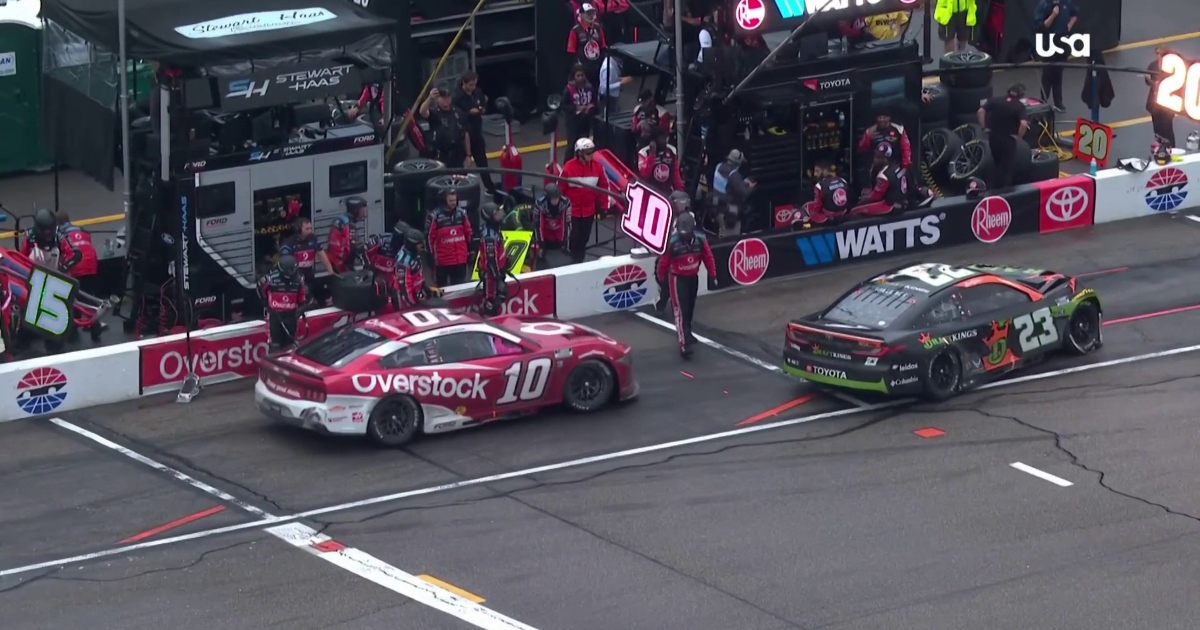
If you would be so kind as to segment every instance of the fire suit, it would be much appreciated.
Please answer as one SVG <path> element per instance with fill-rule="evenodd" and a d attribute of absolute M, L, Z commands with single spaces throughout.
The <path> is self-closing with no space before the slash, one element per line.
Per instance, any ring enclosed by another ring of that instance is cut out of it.
<path fill-rule="evenodd" d="M 596 159 L 585 161 L 577 157 L 567 161 L 560 176 L 571 181 L 561 183 L 562 194 L 570 203 L 570 214 L 569 251 L 573 263 L 583 262 L 597 212 L 609 206 L 609 198 L 601 193 L 576 185 L 576 182 L 610 190 L 611 186 L 602 166 Z"/>
<path fill-rule="evenodd" d="M 279 249 L 279 255 L 291 255 L 296 258 L 300 273 L 310 292 L 315 292 L 315 263 L 317 259 L 317 254 L 321 248 L 319 240 L 313 233 L 304 239 L 297 236 L 290 237 L 281 243 Z"/>
<path fill-rule="evenodd" d="M 59 226 L 60 236 L 60 248 L 66 247 L 62 255 L 62 269 L 71 276 L 82 281 L 86 278 L 94 277 L 98 272 L 98 256 L 90 234 L 86 231 L 70 223 L 66 223 Z"/>
<path fill-rule="evenodd" d="M 419 253 L 407 246 L 400 246 L 396 256 L 396 267 L 397 295 L 401 308 L 412 308 L 417 306 L 428 298 L 425 282 L 423 267 Z"/>
<path fill-rule="evenodd" d="M 569 54 L 576 55 L 577 62 L 585 66 L 589 78 L 594 80 L 596 74 L 598 70 L 602 54 L 607 47 L 604 35 L 598 24 L 594 23 L 589 25 L 577 22 L 572 28 L 568 35 L 567 50 Z"/>
<path fill-rule="evenodd" d="M 443 287 L 464 282 L 467 276 L 472 230 L 467 213 L 461 208 L 450 209 L 442 206 L 429 213 L 426 222 L 426 232 L 429 251 L 435 267 L 435 273 L 438 286 Z"/>
<path fill-rule="evenodd" d="M 903 211 L 907 206 L 907 195 L 908 187 L 903 168 L 892 164 L 872 166 L 871 175 L 875 184 L 871 189 L 866 190 L 851 212 L 856 215 L 879 215 Z"/>
<path fill-rule="evenodd" d="M 543 196 L 534 201 L 534 219 L 533 226 L 535 247 L 537 247 L 539 254 L 552 246 L 561 247 L 565 242 L 570 229 L 572 209 L 571 201 L 564 196 L 560 198 L 557 204 L 551 202 L 548 197 Z"/>
<path fill-rule="evenodd" d="M 498 229 L 485 227 L 481 236 L 478 263 L 479 276 L 481 280 L 482 298 L 480 313 L 487 317 L 493 317 L 500 314 L 507 299 L 507 287 L 506 280 L 508 264 L 507 255 L 502 235 Z"/>
<path fill-rule="evenodd" d="M 650 127 L 660 127 L 669 132 L 672 121 L 671 114 L 664 108 L 658 105 L 650 106 L 640 104 L 633 110 L 631 128 L 635 130 L 640 130 L 643 123 L 649 123 Z"/>
<path fill-rule="evenodd" d="M 353 263 L 353 250 L 357 243 L 356 224 L 360 221 L 348 212 L 336 218 L 331 225 L 329 234 L 327 255 L 334 271 L 339 274 L 348 271 Z"/>
<path fill-rule="evenodd" d="M 394 308 L 400 310 L 400 304 L 396 269 L 398 248 L 396 244 L 396 237 L 390 234 L 369 237 L 366 257 L 370 268 L 373 272 L 377 294 L 385 295 L 389 304 Z"/>
<path fill-rule="evenodd" d="M 298 273 L 289 277 L 276 268 L 269 273 L 260 284 L 260 289 L 266 308 L 269 342 L 270 347 L 275 350 L 287 347 L 295 344 L 299 310 L 308 297 L 302 277 Z"/>
<path fill-rule="evenodd" d="M 894 122 L 882 129 L 876 125 L 867 129 L 859 142 L 857 147 L 860 152 L 873 152 L 880 144 L 887 142 L 891 147 L 893 156 L 899 156 L 901 168 L 907 169 L 911 165 L 912 157 L 912 147 L 902 126 Z"/>
<path fill-rule="evenodd" d="M 660 283 L 667 283 L 674 312 L 675 323 L 680 351 L 687 352 L 688 346 L 695 341 L 692 332 L 692 320 L 699 287 L 699 271 L 702 263 L 711 278 L 716 276 L 715 260 L 704 232 L 696 229 L 689 239 L 677 232 L 671 236 L 664 254 L 660 258 L 657 265 L 656 276 Z"/>
<path fill-rule="evenodd" d="M 639 176 L 656 190 L 664 195 L 669 195 L 672 191 L 683 190 L 684 184 L 680 174 L 678 154 L 674 146 L 668 145 L 663 146 L 653 145 L 641 149 L 638 153 L 637 163 Z M 651 149 L 657 146 L 657 150 Z"/>
<path fill-rule="evenodd" d="M 52 238 L 48 233 L 45 237 L 50 240 L 42 241 L 34 228 L 30 228 L 25 234 L 21 248 L 21 253 L 28 257 L 32 257 L 35 262 L 39 259 L 33 256 L 35 248 L 48 249 L 58 248 L 58 269 L 63 270 L 76 266 L 82 259 L 82 252 L 72 250 L 61 230 L 55 232 Z M 73 260 L 67 260 L 68 255 L 72 256 Z"/>
<path fill-rule="evenodd" d="M 815 223 L 824 223 L 831 219 L 836 219 L 845 217 L 851 206 L 849 186 L 845 179 L 835 176 L 828 176 L 823 178 L 814 185 L 813 194 L 813 200 L 804 205 L 802 218 Z"/>
<path fill-rule="evenodd" d="M 6 361 L 12 360 L 16 335 L 16 322 L 17 298 L 9 288 L 8 280 L 0 274 L 0 360 Z"/>

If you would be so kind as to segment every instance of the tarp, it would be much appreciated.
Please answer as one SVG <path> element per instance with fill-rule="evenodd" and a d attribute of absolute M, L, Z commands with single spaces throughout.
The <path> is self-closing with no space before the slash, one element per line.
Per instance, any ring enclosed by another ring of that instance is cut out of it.
<path fill-rule="evenodd" d="M 317 59 L 344 58 L 382 69 L 391 66 L 390 36 L 396 29 L 395 21 L 375 15 L 346 0 L 125 0 L 127 22 L 127 56 L 171 65 L 208 68 L 236 66 L 220 73 L 246 71 L 248 67 L 262 68 Z M 42 15 L 90 43 L 114 52 L 118 49 L 117 0 L 43 0 Z"/>

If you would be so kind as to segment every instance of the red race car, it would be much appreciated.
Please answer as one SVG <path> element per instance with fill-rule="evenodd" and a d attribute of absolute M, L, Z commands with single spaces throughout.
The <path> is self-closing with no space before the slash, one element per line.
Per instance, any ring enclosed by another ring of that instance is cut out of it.
<path fill-rule="evenodd" d="M 420 433 L 441 433 L 480 425 L 492 421 L 530 415 L 545 407 L 561 405 L 578 412 L 591 412 L 638 395 L 629 346 L 584 325 L 544 317 L 510 316 L 488 319 L 471 314 L 436 308 L 398 312 L 328 331 L 295 350 L 263 359 L 255 392 L 257 406 L 266 416 L 306 428 L 335 435 L 364 435 L 386 446 L 402 446 Z"/>

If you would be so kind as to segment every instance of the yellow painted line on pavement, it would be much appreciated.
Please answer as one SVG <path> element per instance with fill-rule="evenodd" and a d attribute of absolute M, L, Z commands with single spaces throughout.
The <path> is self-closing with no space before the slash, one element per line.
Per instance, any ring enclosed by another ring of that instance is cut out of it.
<path fill-rule="evenodd" d="M 1151 122 L 1150 116 L 1112 122 L 1101 122 L 1106 126 L 1115 129 Z M 1074 128 L 1057 133 L 1058 137 L 1063 138 L 1073 137 L 1075 133 Z"/>
<path fill-rule="evenodd" d="M 71 222 L 77 226 L 85 226 L 103 224 L 112 222 L 125 221 L 125 214 L 121 214 L 105 215 L 105 216 L 85 218 Z M 0 238 L 10 238 L 16 236 L 16 231 L 5 231 L 0 233 Z"/>
<path fill-rule="evenodd" d="M 1191 39 L 1200 38 L 1200 32 L 1188 33 L 1128 43 L 1119 45 L 1103 52 L 1116 52 L 1154 46 Z"/>
<path fill-rule="evenodd" d="M 517 151 L 522 154 L 534 152 L 545 151 L 551 149 L 551 143 L 540 143 L 524 147 L 517 147 Z M 501 150 L 486 153 L 488 159 L 498 159 L 501 155 Z M 558 143 L 558 148 L 563 148 L 567 146 L 567 141 L 561 139 Z"/>
<path fill-rule="evenodd" d="M 425 574 L 415 576 L 421 580 L 438 587 L 453 593 L 477 604 L 485 603 L 485 599 L 458 587 L 432 576 Z"/>

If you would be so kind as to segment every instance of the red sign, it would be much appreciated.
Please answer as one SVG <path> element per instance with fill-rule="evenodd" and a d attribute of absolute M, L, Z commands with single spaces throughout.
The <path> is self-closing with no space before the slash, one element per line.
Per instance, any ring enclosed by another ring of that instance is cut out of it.
<path fill-rule="evenodd" d="M 738 0 L 735 9 L 734 15 L 737 25 L 742 29 L 748 31 L 752 31 L 756 30 L 762 26 L 766 19 L 767 10 L 764 0 Z"/>
<path fill-rule="evenodd" d="M 1040 191 L 1039 230 L 1041 234 L 1093 225 L 1095 205 L 1095 181 L 1091 176 L 1076 175 L 1069 177 L 1038 182 L 1034 184 Z"/>
<path fill-rule="evenodd" d="M 1080 117 L 1077 121 L 1073 151 L 1073 156 L 1088 165 L 1094 158 L 1099 168 L 1105 168 L 1109 160 L 1112 137 L 1112 128 Z"/>
<path fill-rule="evenodd" d="M 1000 240 L 1006 233 L 1012 221 L 1012 210 L 1007 200 L 1000 196 L 991 196 L 981 200 L 974 209 L 971 219 L 971 227 L 978 240 L 985 243 L 994 243 Z"/>
<path fill-rule="evenodd" d="M 510 279 L 507 283 L 508 297 L 502 308 L 502 314 L 511 315 L 554 317 L 556 312 L 556 276 L 548 273 L 529 277 L 521 277 L 519 281 Z M 478 299 L 474 292 L 470 292 L 446 299 L 449 307 L 455 309 L 466 309 L 476 304 Z"/>
<path fill-rule="evenodd" d="M 1164 54 L 1159 63 L 1159 81 L 1153 95 L 1155 103 L 1177 114 L 1184 115 L 1194 121 L 1200 121 L 1200 62 L 1188 61 L 1175 52 Z"/>
<path fill-rule="evenodd" d="M 764 242 L 756 237 L 740 240 L 733 248 L 729 258 L 728 266 L 730 275 L 734 281 L 741 285 L 750 285 L 754 284 L 763 278 L 767 271 L 770 259 L 768 248 Z"/>

